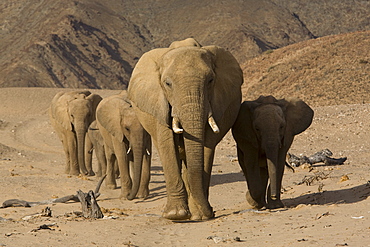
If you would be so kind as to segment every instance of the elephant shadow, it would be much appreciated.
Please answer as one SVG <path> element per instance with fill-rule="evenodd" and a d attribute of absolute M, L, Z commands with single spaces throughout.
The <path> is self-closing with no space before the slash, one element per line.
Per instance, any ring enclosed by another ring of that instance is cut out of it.
<path fill-rule="evenodd" d="M 367 199 L 370 195 L 370 182 L 350 188 L 339 190 L 326 191 L 308 194 L 293 198 L 285 199 L 282 200 L 286 208 L 293 208 L 301 204 L 319 205 L 342 204 L 349 204 L 359 202 Z"/>
<path fill-rule="evenodd" d="M 220 173 L 212 173 L 210 186 L 214 186 L 223 184 L 227 184 L 237 182 L 246 182 L 246 180 L 243 173 L 241 172 L 223 173 L 220 172 Z M 217 166 L 219 165 L 215 164 L 214 165 L 214 171 L 216 172 Z"/>

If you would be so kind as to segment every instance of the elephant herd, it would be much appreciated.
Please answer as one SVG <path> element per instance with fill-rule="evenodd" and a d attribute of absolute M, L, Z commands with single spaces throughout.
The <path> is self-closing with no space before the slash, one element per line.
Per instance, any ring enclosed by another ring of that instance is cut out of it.
<path fill-rule="evenodd" d="M 130 200 L 136 197 L 145 198 L 149 195 L 149 188 L 152 141 L 157 149 L 164 172 L 167 194 L 167 202 L 162 216 L 171 220 L 206 220 L 215 216 L 208 199 L 211 174 L 216 146 L 230 129 L 237 144 L 238 160 L 248 183 L 247 201 L 256 208 L 276 208 L 283 207 L 280 194 L 286 154 L 293 141 L 294 136 L 302 132 L 310 126 L 313 118 L 313 110 L 300 99 L 277 99 L 272 96 L 262 96 L 256 100 L 242 102 L 241 86 L 243 82 L 243 73 L 238 63 L 231 53 L 218 46 L 201 46 L 195 39 L 189 38 L 181 41 L 175 41 L 167 48 L 157 48 L 143 54 L 134 68 L 127 91 L 103 99 L 98 95 L 85 91 L 59 92 L 52 101 L 49 113 L 51 122 L 63 145 L 66 156 L 66 173 L 74 175 L 82 174 L 95 175 L 91 163 L 92 148 L 94 148 L 99 165 L 97 176 L 107 175 L 106 184 L 109 188 L 116 188 L 116 178 L 120 177 L 121 189 L 121 197 Z"/>

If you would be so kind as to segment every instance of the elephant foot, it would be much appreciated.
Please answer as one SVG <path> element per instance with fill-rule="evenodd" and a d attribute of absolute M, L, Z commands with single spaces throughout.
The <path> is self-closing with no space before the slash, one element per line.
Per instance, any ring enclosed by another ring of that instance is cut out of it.
<path fill-rule="evenodd" d="M 170 220 L 186 220 L 190 218 L 191 216 L 189 209 L 185 201 L 181 200 L 177 200 L 179 201 L 171 201 L 173 202 L 168 201 L 163 213 L 162 216 L 163 217 Z"/>
<path fill-rule="evenodd" d="M 247 191 L 246 195 L 246 199 L 249 204 L 255 209 L 261 209 L 265 207 L 267 205 L 264 202 L 255 200 L 251 195 L 249 191 Z"/>
<path fill-rule="evenodd" d="M 110 182 L 106 182 L 105 184 L 106 188 L 111 189 L 112 190 L 117 188 L 117 187 L 116 183 L 111 182 L 110 184 Z"/>
<path fill-rule="evenodd" d="M 281 200 L 269 200 L 267 206 L 268 209 L 273 209 L 284 208 L 284 205 Z"/>
<path fill-rule="evenodd" d="M 137 192 L 137 197 L 141 199 L 146 199 L 149 195 L 149 189 L 147 188 L 145 189 L 140 189 L 138 193 Z"/>
<path fill-rule="evenodd" d="M 213 218 L 214 216 L 213 208 L 207 202 L 207 205 L 201 206 L 195 202 L 192 196 L 190 196 L 189 199 L 189 206 L 191 214 L 191 220 L 198 221 L 207 220 Z"/>
<path fill-rule="evenodd" d="M 214 217 L 214 215 L 213 208 L 211 207 L 206 209 L 201 210 L 191 211 L 191 218 L 189 219 L 196 221 L 201 221 L 210 219 Z"/>
<path fill-rule="evenodd" d="M 88 171 L 87 176 L 95 176 L 95 174 L 93 170 L 89 170 L 91 171 Z"/>
<path fill-rule="evenodd" d="M 128 198 L 129 194 L 125 193 L 121 193 L 119 197 L 119 199 L 124 201 L 128 200 Z"/>

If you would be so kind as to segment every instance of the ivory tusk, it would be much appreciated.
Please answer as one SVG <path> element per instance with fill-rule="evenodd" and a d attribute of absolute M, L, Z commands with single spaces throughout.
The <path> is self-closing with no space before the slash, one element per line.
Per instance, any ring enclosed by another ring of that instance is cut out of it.
<path fill-rule="evenodd" d="M 146 148 L 146 152 L 149 157 L 151 154 L 149 150 L 147 149 Z"/>
<path fill-rule="evenodd" d="M 173 117 L 172 123 L 172 127 L 173 131 L 177 134 L 179 134 L 183 133 L 183 129 L 181 127 L 180 129 L 179 123 L 179 119 L 177 117 Z"/>
<path fill-rule="evenodd" d="M 129 147 L 128 151 L 127 149 L 127 153 L 128 155 L 131 151 L 131 147 Z"/>
<path fill-rule="evenodd" d="M 214 133 L 219 133 L 220 131 L 218 126 L 217 125 L 217 124 L 212 116 L 211 115 L 208 119 L 208 122 L 210 126 Z"/>

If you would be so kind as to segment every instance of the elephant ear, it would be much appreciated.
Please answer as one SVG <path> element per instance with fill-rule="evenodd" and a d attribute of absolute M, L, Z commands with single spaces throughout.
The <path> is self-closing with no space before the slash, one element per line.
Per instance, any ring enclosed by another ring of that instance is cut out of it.
<path fill-rule="evenodd" d="M 102 100 L 98 107 L 96 111 L 96 118 L 101 126 L 102 126 L 113 136 L 121 141 L 123 141 L 124 136 L 121 128 L 122 108 L 125 107 L 125 101 L 118 95 L 113 95 Z"/>
<path fill-rule="evenodd" d="M 253 147 L 258 148 L 259 144 L 256 134 L 253 127 L 253 114 L 254 110 L 259 104 L 254 101 L 244 101 L 241 105 L 238 116 L 233 126 L 232 131 L 235 139 L 238 143 L 238 140 L 242 139 L 246 142 L 252 143 Z"/>
<path fill-rule="evenodd" d="M 54 97 L 51 103 L 51 114 L 54 120 L 59 124 L 65 129 L 70 131 L 72 130 L 72 126 L 71 121 L 68 110 L 68 103 L 71 99 L 70 95 L 69 95 L 64 92 L 58 92 Z"/>
<path fill-rule="evenodd" d="M 214 58 L 214 71 L 216 75 L 214 86 L 214 93 L 211 101 L 211 105 L 213 112 L 213 117 L 215 118 L 216 122 L 221 120 L 225 113 L 229 108 L 231 104 L 240 104 L 241 100 L 241 86 L 243 83 L 243 73 L 237 61 L 231 53 L 220 47 L 216 46 L 206 46 L 202 48 L 207 50 L 213 54 Z M 225 104 L 225 99 L 232 99 Z"/>
<path fill-rule="evenodd" d="M 101 102 L 102 98 L 100 95 L 92 93 L 85 98 L 90 101 L 92 105 L 91 113 L 89 121 L 89 123 L 92 123 L 96 118 L 96 110 L 99 103 Z"/>
<path fill-rule="evenodd" d="M 128 87 L 128 96 L 133 105 L 142 111 L 155 117 L 161 124 L 170 126 L 170 121 L 169 104 L 165 96 L 162 88 L 160 84 L 161 77 L 159 64 L 163 55 L 171 49 L 168 48 L 158 48 L 145 53 L 139 60 L 134 69 Z"/>
<path fill-rule="evenodd" d="M 200 43 L 193 38 L 188 38 L 180 41 L 176 41 L 172 42 L 170 46 L 168 47 L 171 48 L 177 48 L 186 46 L 201 47 L 202 47 Z"/>
<path fill-rule="evenodd" d="M 295 135 L 299 134 L 307 129 L 311 125 L 314 114 L 314 111 L 303 101 L 299 99 L 293 98 L 283 100 L 285 103 L 285 108 L 286 128 L 286 132 L 284 138 L 284 142 L 290 146 L 291 142 L 292 142 Z"/>

